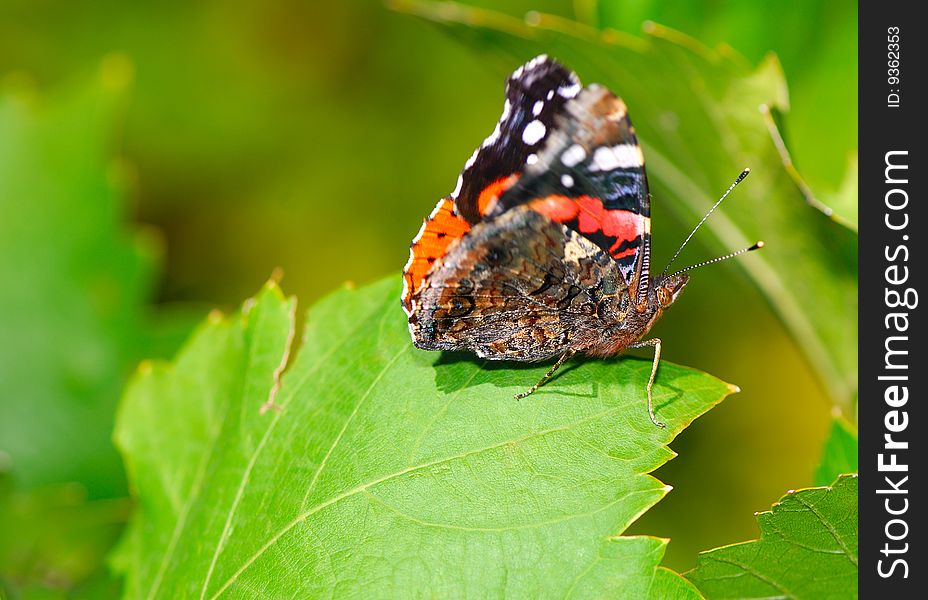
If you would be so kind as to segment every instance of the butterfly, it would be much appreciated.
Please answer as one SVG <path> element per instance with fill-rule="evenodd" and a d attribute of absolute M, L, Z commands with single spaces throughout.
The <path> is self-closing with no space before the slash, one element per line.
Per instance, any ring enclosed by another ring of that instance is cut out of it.
<path fill-rule="evenodd" d="M 651 275 L 650 195 L 643 154 L 624 101 L 602 85 L 582 85 L 574 72 L 542 54 L 515 70 L 507 81 L 503 112 L 492 133 L 466 162 L 452 194 L 441 199 L 415 236 L 403 274 L 402 304 L 414 345 L 425 350 L 466 350 L 488 360 L 529 361 L 557 360 L 540 381 L 516 398 L 529 396 L 575 354 L 606 358 L 632 348 L 653 347 L 654 355 L 647 388 L 648 414 L 655 425 L 665 426 L 655 417 L 652 390 L 660 359 L 662 340 L 646 336 L 665 310 L 677 300 L 690 279 L 685 271 L 761 247 L 762 243 L 672 274 Z M 728 191 L 747 175 L 746 169 Z"/>

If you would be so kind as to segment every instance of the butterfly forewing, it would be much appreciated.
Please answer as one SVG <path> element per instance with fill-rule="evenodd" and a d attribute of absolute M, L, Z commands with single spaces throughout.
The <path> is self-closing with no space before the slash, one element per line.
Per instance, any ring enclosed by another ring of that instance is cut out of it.
<path fill-rule="evenodd" d="M 650 249 L 650 199 L 642 152 L 623 101 L 604 87 L 593 85 L 586 88 L 568 104 L 537 163 L 528 167 L 518 182 L 501 195 L 491 214 L 501 214 L 515 206 L 528 203 L 536 210 L 591 240 L 616 260 L 627 282 L 634 282 L 642 297 L 646 298 Z"/>
<path fill-rule="evenodd" d="M 519 67 L 507 80 L 503 112 L 493 131 L 474 152 L 461 171 L 456 189 L 452 194 L 457 212 L 471 224 L 479 222 L 496 194 L 506 188 L 506 182 L 515 180 L 527 166 L 536 161 L 565 106 L 566 102 L 577 95 L 581 88 L 576 75 L 558 63 L 542 55 Z"/>
<path fill-rule="evenodd" d="M 474 152 L 461 171 L 454 191 L 438 203 L 412 242 L 409 259 L 404 270 L 403 308 L 409 315 L 413 310 L 413 296 L 449 246 L 470 230 L 470 226 L 480 221 L 502 193 L 516 182 L 525 168 L 538 160 L 538 154 L 544 146 L 568 100 L 576 96 L 581 88 L 577 76 L 568 69 L 542 55 L 521 66 L 508 78 L 502 114 L 493 131 Z"/>

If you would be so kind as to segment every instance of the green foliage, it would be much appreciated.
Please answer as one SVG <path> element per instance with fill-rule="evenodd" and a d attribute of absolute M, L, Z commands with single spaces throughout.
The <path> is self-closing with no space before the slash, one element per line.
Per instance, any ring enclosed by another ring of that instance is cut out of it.
<path fill-rule="evenodd" d="M 785 0 L 775 3 L 741 2 L 734 0 L 723 0 L 709 3 L 686 0 L 586 0 L 592 7 L 582 17 L 593 26 L 602 29 L 610 28 L 633 34 L 640 33 L 642 21 L 652 21 L 682 31 L 706 44 L 731 46 L 753 62 L 761 61 L 769 52 L 775 52 L 782 65 L 790 91 L 790 115 L 785 132 L 793 157 L 812 187 L 822 195 L 836 211 L 856 223 L 857 83 L 857 11 L 855 3 L 832 0 Z M 843 181 L 851 181 L 851 174 L 855 183 L 854 195 L 845 207 L 838 199 Z"/>
<path fill-rule="evenodd" d="M 857 598 L 858 554 L 857 475 L 841 476 L 831 487 L 812 488 L 791 492 L 774 505 L 771 511 L 757 515 L 762 537 L 758 540 L 720 548 L 701 554 L 695 569 L 686 575 L 708 599 L 723 598 L 794 598 L 798 599 Z"/>
<path fill-rule="evenodd" d="M 7 454 L 17 487 L 80 481 L 94 498 L 125 493 L 120 460 L 110 441 L 115 405 L 122 386 L 143 345 L 143 304 L 149 289 L 155 255 L 151 240 L 123 229 L 123 197 L 109 148 L 114 112 L 127 78 L 126 65 L 116 59 L 105 62 L 99 78 L 89 86 L 66 90 L 46 100 L 24 91 L 0 94 L 0 281 L 5 281 L 0 319 L 0 395 L 0 452 Z"/>
<path fill-rule="evenodd" d="M 825 486 L 834 481 L 839 475 L 858 472 L 858 448 L 857 433 L 854 427 L 846 420 L 839 416 L 835 416 L 831 424 L 828 436 L 824 446 L 820 463 L 815 471 L 814 486 Z"/>
<path fill-rule="evenodd" d="M 26 492 L 14 490 L 9 476 L 0 475 L 0 585 L 0 599 L 6 590 L 12 598 L 88 597 L 93 598 L 117 597 L 119 585 L 99 569 L 102 559 L 117 539 L 127 520 L 130 506 L 126 499 L 88 500 L 82 485 L 64 484 Z"/>
<path fill-rule="evenodd" d="M 121 460 L 111 441 L 116 403 L 124 383 L 140 356 L 170 354 L 189 330 L 189 309 L 152 314 L 145 307 L 159 252 L 155 239 L 147 232 L 123 226 L 129 167 L 112 158 L 111 137 L 132 67 L 119 55 L 104 60 L 96 76 L 42 97 L 26 81 L 13 78 L 0 90 L 0 280 L 6 282 L 0 302 L 0 476 L 4 488 L 0 504 L 0 589 L 7 588 L 13 596 L 77 593 L 103 580 L 103 589 L 94 588 L 89 597 L 98 597 L 114 584 L 96 571 L 127 519 L 126 484 Z"/>
<path fill-rule="evenodd" d="M 729 48 L 710 49 L 679 33 L 651 24 L 642 39 L 615 32 L 598 32 L 559 18 L 534 13 L 528 23 L 489 11 L 419 0 L 396 0 L 393 7 L 428 18 L 475 47 L 511 58 L 510 66 L 544 51 L 575 69 L 584 81 L 604 83 L 625 98 L 643 145 L 652 177 L 655 213 L 663 204 L 685 221 L 695 223 L 744 166 L 752 167 L 752 176 L 707 224 L 721 251 L 740 248 L 762 238 L 768 243 L 764 251 L 739 261 L 779 315 L 818 372 L 835 401 L 849 407 L 856 390 L 856 353 L 857 243 L 855 233 L 827 215 L 832 214 L 798 184 L 796 174 L 774 142 L 776 117 L 788 109 L 786 86 L 778 62 L 771 56 L 755 70 Z"/>
<path fill-rule="evenodd" d="M 272 282 L 238 314 L 205 322 L 173 363 L 144 363 L 128 389 L 119 414 L 116 435 L 137 494 L 138 509 L 114 563 L 126 577 L 129 597 L 214 597 L 224 593 L 246 597 L 256 590 L 287 597 L 416 595 L 428 592 L 447 597 L 568 595 L 583 597 L 633 590 L 632 596 L 644 597 L 648 589 L 694 598 L 693 588 L 671 572 L 658 569 L 666 541 L 648 537 L 620 537 L 625 527 L 670 490 L 648 474 L 674 456 L 665 444 L 733 389 L 708 375 L 663 363 L 654 393 L 659 417 L 669 424 L 666 430 L 651 425 L 644 403 L 649 362 L 635 359 L 573 363 L 532 397 L 516 402 L 512 395 L 536 382 L 546 367 L 498 368 L 472 358 L 414 350 L 399 306 L 397 278 L 356 291 L 342 290 L 310 308 L 302 346 L 281 379 L 294 327 L 294 303 Z"/>
<path fill-rule="evenodd" d="M 402 265 L 409 236 L 498 115 L 503 78 L 517 63 L 542 50 L 623 94 L 643 135 L 654 186 L 658 249 L 671 246 L 744 164 L 755 170 L 715 227 L 715 251 L 765 238 L 767 253 L 744 262 L 838 398 L 851 398 L 856 368 L 852 260 L 854 237 L 805 206 L 795 187 L 800 173 L 781 170 L 786 148 L 812 190 L 852 227 L 856 222 L 855 6 L 826 0 L 696 5 L 683 1 L 527 0 L 474 2 L 521 16 L 519 20 L 442 5 L 440 32 L 384 10 L 379 0 L 317 3 L 288 0 L 260 5 L 12 2 L 0 11 L 0 340 L 0 598 L 114 597 L 122 586 L 98 567 L 128 515 L 123 471 L 110 443 L 113 409 L 124 378 L 141 357 L 169 355 L 188 331 L 188 315 L 144 314 L 157 246 L 147 231 L 124 228 L 126 185 L 137 183 L 138 220 L 159 226 L 172 250 L 158 298 L 216 302 L 242 297 L 276 264 L 286 268 L 288 286 L 313 299 L 345 279 L 366 280 Z M 312 507 L 337 496 L 378 469 L 397 472 L 376 450 L 411 443 L 404 433 L 431 419 L 437 427 L 421 458 L 478 444 L 471 431 L 505 441 L 551 423 L 566 426 L 556 447 L 523 449 L 556 436 L 507 445 L 500 466 L 480 452 L 424 478 L 418 471 L 337 501 L 295 525 L 225 589 L 228 596 L 296 588 L 313 574 L 346 566 L 346 548 L 385 549 L 370 572 L 427 585 L 465 578 L 454 559 L 465 552 L 476 579 L 521 567 L 538 581 L 513 580 L 514 589 L 542 589 L 549 571 L 560 581 L 586 559 L 589 566 L 573 595 L 605 595 L 616 585 L 655 598 L 696 597 L 694 584 L 658 564 L 666 547 L 661 539 L 613 536 L 664 492 L 642 473 L 670 456 L 663 444 L 701 410 L 689 383 L 715 381 L 665 363 L 658 382 L 668 399 L 659 412 L 693 400 L 659 441 L 641 413 L 646 364 L 629 359 L 572 365 L 536 396 L 515 404 L 509 396 L 535 381 L 539 372 L 409 351 L 393 364 L 415 380 L 387 370 L 374 387 L 371 371 L 354 381 L 356 362 L 382 367 L 398 348 L 400 324 L 384 321 L 384 342 L 376 310 L 395 318 L 397 300 L 343 292 L 317 308 L 309 341 L 277 396 L 284 413 L 256 409 L 270 395 L 292 307 L 269 289 L 247 314 L 205 324 L 176 364 L 145 363 L 125 404 L 120 438 L 133 453 L 141 509 L 115 563 L 130 577 L 129 595 L 197 595 L 212 565 L 211 596 L 272 534 L 301 512 L 292 500 L 316 478 Z M 743 383 L 751 395 L 686 435 L 685 473 L 660 472 L 679 489 L 632 531 L 675 536 L 664 563 L 689 567 L 696 549 L 751 536 L 725 515 L 766 502 L 770 487 L 809 463 L 811 433 L 822 431 L 804 366 L 766 320 L 765 308 L 724 269 L 699 273 L 704 297 L 697 289 L 660 324 L 692 344 L 671 345 L 671 355 Z M 850 428 L 831 434 L 817 481 L 826 483 L 852 465 Z M 359 326 L 343 343 L 363 348 L 321 358 L 327 319 L 337 334 Z M 481 535 L 471 521 L 490 518 L 533 519 L 530 527 Z M 615 467 L 589 475 L 601 449 L 621 459 L 634 455 L 636 480 Z M 765 454 L 764 441 L 781 438 L 774 417 L 798 423 L 788 431 L 796 442 Z M 719 48 L 711 49 L 659 26 L 638 39 L 644 18 L 675 27 Z M 577 16 L 600 32 L 543 14 L 520 19 L 530 8 Z M 791 375 L 790 397 L 762 396 L 784 372 Z M 718 314 L 735 316 L 736 340 L 711 327 Z M 616 408 L 622 423 L 572 422 Z M 350 509 L 366 502 L 372 518 L 353 530 Z M 776 50 L 790 87 L 788 115 L 784 81 L 773 60 L 762 62 L 768 50 Z M 81 80 L 113 49 L 91 86 L 60 85 Z M 581 503 L 604 508 L 612 496 L 618 503 L 586 518 L 576 514 Z M 520 473 L 536 477 L 504 494 L 497 489 Z M 395 532 L 420 536 L 422 547 L 392 543 Z M 505 563 L 500 550 L 510 540 L 526 551 Z M 130 103 L 121 101 L 132 68 L 139 74 Z M 401 386 L 405 395 L 430 388 L 432 396 L 383 399 Z M 373 389 L 353 417 L 353 390 Z M 32 82 L 64 88 L 46 97 L 34 93 Z M 448 43 L 443 30 L 472 40 L 467 48 Z M 785 139 L 779 154 L 770 143 L 774 122 Z M 745 469 L 719 454 L 736 445 Z M 756 120 L 760 101 L 772 107 L 771 119 Z M 437 560 L 430 550 L 449 540 L 454 543 Z M 317 551 L 338 543 L 327 565 Z M 132 163 L 112 160 L 116 144 Z M 573 498 L 553 492 L 577 483 Z M 628 496 L 635 483 L 645 486 L 640 499 Z M 138 432 L 146 419 L 163 430 Z M 686 255 L 704 257 L 706 249 L 693 245 Z M 724 44 L 745 53 L 756 71 Z M 436 516 L 456 523 L 436 529 Z M 420 487 L 406 496 L 407 478 Z"/>

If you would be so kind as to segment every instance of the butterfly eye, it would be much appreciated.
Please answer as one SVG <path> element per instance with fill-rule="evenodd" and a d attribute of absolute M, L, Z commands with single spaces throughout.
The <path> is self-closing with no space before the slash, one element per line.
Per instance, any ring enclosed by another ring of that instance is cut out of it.
<path fill-rule="evenodd" d="M 673 301 L 673 295 L 672 291 L 662 286 L 658 287 L 656 291 L 657 299 L 661 307 L 665 307 L 670 305 Z"/>

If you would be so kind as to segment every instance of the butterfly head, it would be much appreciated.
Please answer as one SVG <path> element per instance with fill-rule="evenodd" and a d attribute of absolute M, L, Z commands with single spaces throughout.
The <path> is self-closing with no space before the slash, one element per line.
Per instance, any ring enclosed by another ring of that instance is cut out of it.
<path fill-rule="evenodd" d="M 651 303 L 662 309 L 667 308 L 676 301 L 688 282 L 689 276 L 684 273 L 679 274 L 658 276 L 653 282 Z"/>

